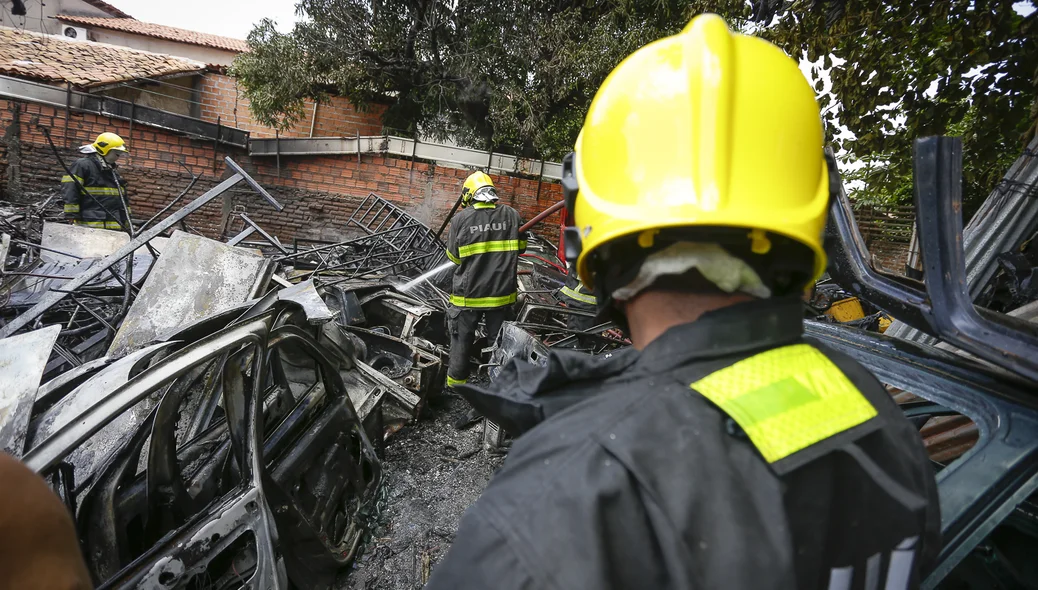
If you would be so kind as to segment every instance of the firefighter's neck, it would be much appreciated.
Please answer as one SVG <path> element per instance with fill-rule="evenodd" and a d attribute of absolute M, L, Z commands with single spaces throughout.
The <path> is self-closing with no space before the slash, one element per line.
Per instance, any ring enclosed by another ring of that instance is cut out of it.
<path fill-rule="evenodd" d="M 753 299 L 751 296 L 742 293 L 724 294 L 695 294 L 673 291 L 650 289 L 639 294 L 625 304 L 624 309 L 628 324 L 633 347 L 640 351 L 671 327 L 696 321 L 706 313 Z"/>

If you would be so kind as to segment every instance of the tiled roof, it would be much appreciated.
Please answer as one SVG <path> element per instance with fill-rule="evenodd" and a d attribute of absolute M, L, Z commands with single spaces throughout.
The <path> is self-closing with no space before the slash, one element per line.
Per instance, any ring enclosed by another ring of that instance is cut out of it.
<path fill-rule="evenodd" d="M 68 40 L 60 37 L 0 27 L 0 73 L 51 82 L 69 82 L 78 87 L 85 88 L 141 78 L 199 71 L 205 70 L 205 64 L 193 60 L 98 43 Z"/>
<path fill-rule="evenodd" d="M 125 18 L 132 18 L 130 15 L 107 3 L 101 0 L 82 0 L 87 4 L 105 12 L 106 13 L 114 17 Z"/>
<path fill-rule="evenodd" d="M 130 18 L 113 18 L 91 17 L 62 14 L 55 17 L 61 21 L 90 27 L 104 28 L 173 41 L 237 52 L 244 52 L 248 50 L 248 44 L 244 40 L 197 32 L 168 26 L 149 23 Z"/>

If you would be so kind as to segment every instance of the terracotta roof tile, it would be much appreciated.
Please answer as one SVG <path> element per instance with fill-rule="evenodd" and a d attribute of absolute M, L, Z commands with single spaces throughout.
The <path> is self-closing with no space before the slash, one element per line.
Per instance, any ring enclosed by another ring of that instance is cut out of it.
<path fill-rule="evenodd" d="M 69 82 L 78 87 L 83 88 L 148 77 L 164 76 L 172 74 L 202 71 L 207 67 L 204 63 L 188 59 L 93 42 L 67 40 L 62 37 L 4 28 L 0 28 L 0 73 L 51 82 Z"/>
<path fill-rule="evenodd" d="M 244 40 L 197 32 L 163 25 L 148 23 L 130 18 L 114 18 L 90 17 L 62 14 L 55 17 L 61 21 L 90 27 L 104 28 L 185 43 L 237 52 L 241 53 L 248 50 L 248 44 Z"/>

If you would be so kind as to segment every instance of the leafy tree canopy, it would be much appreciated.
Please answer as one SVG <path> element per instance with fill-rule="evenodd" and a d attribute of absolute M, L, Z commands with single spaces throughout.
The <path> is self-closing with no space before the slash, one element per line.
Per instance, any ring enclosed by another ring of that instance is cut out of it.
<path fill-rule="evenodd" d="M 938 134 L 962 136 L 964 143 L 964 197 L 969 205 L 983 199 L 1034 135 L 1038 109 L 1038 30 L 1034 3 L 1005 0 L 967 0 L 876 2 L 831 0 L 810 10 L 779 13 L 763 34 L 793 55 L 800 55 L 828 70 L 833 89 L 820 101 L 831 122 L 836 119 L 854 135 L 834 142 L 865 166 L 848 176 L 864 181 L 864 188 L 855 192 L 857 200 L 872 202 L 911 202 L 911 145 L 914 138 Z M 1013 8 L 1014 3 L 1032 13 L 1026 19 Z"/>
<path fill-rule="evenodd" d="M 866 182 L 856 197 L 873 202 L 898 202 L 910 197 L 911 139 L 927 134 L 956 134 L 964 136 L 966 199 L 983 198 L 1034 133 L 1038 110 L 1038 44 L 1033 3 L 1008 0 L 875 1 L 842 0 L 301 0 L 296 7 L 303 18 L 288 35 L 279 33 L 270 21 L 261 21 L 248 37 L 252 50 L 238 58 L 231 70 L 243 86 L 258 121 L 283 128 L 304 116 L 303 100 L 339 93 L 360 106 L 376 101 L 389 104 L 384 121 L 388 128 L 440 138 L 451 137 L 467 145 L 556 160 L 571 148 L 596 88 L 623 57 L 648 42 L 679 31 L 693 15 L 708 11 L 723 15 L 733 28 L 767 37 L 794 56 L 812 62 L 830 138 L 848 157 L 866 164 L 851 175 Z M 1033 12 L 1024 18 L 1013 7 L 1014 3 Z"/>

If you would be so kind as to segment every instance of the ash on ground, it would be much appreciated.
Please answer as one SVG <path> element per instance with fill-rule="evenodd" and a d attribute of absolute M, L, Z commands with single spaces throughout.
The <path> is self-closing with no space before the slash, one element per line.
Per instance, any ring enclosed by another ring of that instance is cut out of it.
<path fill-rule="evenodd" d="M 423 586 L 436 562 L 445 555 L 453 540 L 463 513 L 479 497 L 494 472 L 504 460 L 504 456 L 484 450 L 482 444 L 482 422 L 463 431 L 455 430 L 454 424 L 471 407 L 456 394 L 448 394 L 432 403 L 427 415 L 391 438 L 386 444 L 381 495 L 375 511 L 371 531 L 354 565 L 341 574 L 336 587 L 340 590 L 413 590 Z"/>

